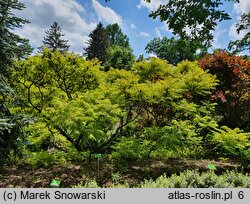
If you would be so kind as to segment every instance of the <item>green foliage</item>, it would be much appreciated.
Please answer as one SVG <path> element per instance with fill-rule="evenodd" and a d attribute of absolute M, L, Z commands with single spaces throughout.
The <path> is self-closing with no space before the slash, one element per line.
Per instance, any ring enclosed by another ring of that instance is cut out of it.
<path fill-rule="evenodd" d="M 36 138 L 36 142 L 31 140 L 31 142 L 37 144 L 40 148 L 45 145 L 48 149 L 50 144 L 44 145 L 47 143 L 51 143 L 53 141 L 55 147 L 68 147 L 70 143 L 78 148 L 79 142 L 82 142 L 82 137 L 84 127 L 80 127 L 84 117 L 90 117 L 89 121 L 84 121 L 84 123 L 90 123 L 91 120 L 95 121 L 98 118 L 94 114 L 93 117 L 86 115 L 91 113 L 91 107 L 89 107 L 88 102 L 84 102 L 85 98 L 88 98 L 88 91 L 95 89 L 98 85 L 99 77 L 103 77 L 99 70 L 99 64 L 95 61 L 88 61 L 74 54 L 62 54 L 58 51 L 52 52 L 47 49 L 45 49 L 42 55 L 33 56 L 16 64 L 16 70 L 13 74 L 13 81 L 15 81 L 16 90 L 20 95 L 25 106 L 20 110 L 30 114 L 31 117 L 35 117 L 39 123 L 34 124 L 28 132 Z M 94 94 L 88 101 L 95 100 L 97 104 L 99 103 Z M 106 105 L 95 106 L 91 105 L 100 109 Z M 83 110 L 90 110 L 85 116 Z M 75 137 L 81 135 L 81 139 Z M 86 105 L 82 107 L 81 105 Z M 100 123 L 104 121 L 99 121 Z"/>
<path fill-rule="evenodd" d="M 23 136 L 21 128 L 22 124 L 23 125 L 27 122 L 27 118 L 19 114 L 13 114 L 13 113 L 10 109 L 17 105 L 18 102 L 17 97 L 14 91 L 10 86 L 6 78 L 1 74 L 0 75 L 0 162 L 6 162 L 9 158 L 9 156 L 12 150 L 14 151 L 14 156 L 17 156 L 17 153 L 19 153 L 18 149 L 19 149 L 18 145 L 23 142 Z"/>
<path fill-rule="evenodd" d="M 22 38 L 16 34 L 13 33 L 13 29 L 23 26 L 21 25 L 29 22 L 14 15 L 15 11 L 19 11 L 25 8 L 24 4 L 19 2 L 18 0 L 9 0 L 3 1 L 1 0 L 0 3 L 0 67 L 0 162 L 6 161 L 9 157 L 10 152 L 13 150 L 15 155 L 17 154 L 18 150 L 18 145 L 22 140 L 22 132 L 21 127 L 27 122 L 27 118 L 19 114 L 14 114 L 11 108 L 18 105 L 18 101 L 14 91 L 9 85 L 8 80 L 10 68 L 14 60 L 19 59 L 28 55 L 32 50 L 29 44 L 27 39 Z"/>
<path fill-rule="evenodd" d="M 37 152 L 29 153 L 28 157 L 25 159 L 25 163 L 28 164 L 34 168 L 41 167 L 48 167 L 55 163 L 58 159 L 55 155 L 50 153 L 46 151 L 41 151 Z"/>
<path fill-rule="evenodd" d="M 124 164 L 128 163 L 129 161 L 133 161 L 143 159 L 148 157 L 150 152 L 150 147 L 153 145 L 147 140 L 137 139 L 136 137 L 132 137 L 126 138 L 127 137 L 122 137 L 119 142 L 116 143 L 113 148 L 114 148 L 114 152 L 111 155 L 111 159 L 115 161 L 115 163 Z"/>
<path fill-rule="evenodd" d="M 152 158 L 159 158 L 164 159 L 170 156 L 181 157 L 201 157 L 211 150 L 211 145 L 218 145 L 216 150 L 226 152 L 223 148 L 231 145 L 236 148 L 234 152 L 230 150 L 227 155 L 232 155 L 242 145 L 246 145 L 246 140 L 238 141 L 242 133 L 232 130 L 225 132 L 219 132 L 217 136 L 213 137 L 214 131 L 218 126 L 215 115 L 215 104 L 210 101 L 210 96 L 218 83 L 215 76 L 200 68 L 197 62 L 184 61 L 174 66 L 161 59 L 156 58 L 135 62 L 130 70 L 111 69 L 107 72 L 101 71 L 102 68 L 96 60 L 89 61 L 75 54 L 62 54 L 58 51 L 52 52 L 45 48 L 43 55 L 37 55 L 18 62 L 13 77 L 14 84 L 25 106 L 21 109 L 14 110 L 27 113 L 37 121 L 25 129 L 28 136 L 28 150 L 33 151 L 57 149 L 66 152 L 73 157 L 85 159 L 95 153 L 109 154 L 112 160 L 119 163 Z M 231 135 L 237 134 L 233 144 L 225 142 L 227 133 Z M 66 161 L 74 159 L 63 156 Z M 248 148 L 242 148 L 242 154 Z M 82 156 L 76 157 L 78 151 Z"/>
<path fill-rule="evenodd" d="M 106 30 L 100 22 L 95 29 L 89 34 L 89 38 L 90 38 L 87 44 L 88 44 L 88 46 L 84 48 L 84 55 L 88 57 L 86 58 L 90 60 L 96 58 L 101 61 L 102 64 L 104 64 L 106 60 L 107 50 L 110 44 L 108 34 Z"/>
<path fill-rule="evenodd" d="M 106 61 L 104 65 L 105 66 L 105 70 L 109 70 L 112 66 L 112 68 L 129 70 L 132 66 L 135 58 L 132 52 L 131 48 L 127 47 L 121 47 L 117 45 L 113 46 L 110 46 L 107 51 L 107 56 Z"/>
<path fill-rule="evenodd" d="M 245 150 L 244 149 L 241 153 L 241 156 L 242 162 L 244 166 L 246 169 L 250 169 L 250 149 L 249 148 Z"/>
<path fill-rule="evenodd" d="M 161 38 L 163 39 L 157 38 L 155 38 L 148 43 L 145 48 L 146 52 L 154 54 L 158 57 L 162 59 L 166 60 L 170 63 L 175 65 L 184 60 L 194 60 L 195 56 L 195 53 L 198 47 L 195 47 L 193 43 L 187 40 L 180 40 L 173 38 L 173 37 L 169 39 L 165 37 Z"/>
<path fill-rule="evenodd" d="M 99 84 L 106 73 L 99 71 L 100 67 L 96 61 L 88 61 L 74 54 L 62 54 L 58 51 L 52 53 L 48 50 L 44 50 L 43 55 L 39 55 L 31 57 L 24 61 L 17 62 L 16 71 L 13 75 L 13 79 L 15 79 L 16 88 L 27 106 L 21 110 L 30 113 L 32 117 L 37 117 L 38 121 L 27 129 L 32 148 L 37 149 L 41 148 L 45 150 L 53 147 L 66 150 L 74 148 L 80 152 L 83 151 L 93 153 L 104 152 L 108 150 L 112 144 L 113 139 L 118 135 L 120 128 L 120 119 L 124 114 L 118 104 L 112 102 L 109 98 L 105 98 L 106 91 L 98 89 Z"/>
<path fill-rule="evenodd" d="M 53 101 L 53 98 L 70 99 L 77 96 L 77 91 L 84 91 L 93 89 L 98 86 L 98 77 L 101 76 L 97 74 L 99 70 L 98 63 L 95 61 L 87 61 L 75 54 L 67 54 L 63 55 L 58 51 L 52 52 L 45 48 L 42 55 L 32 56 L 26 60 L 20 61 L 16 64 L 16 70 L 13 74 L 13 80 L 17 84 L 16 89 L 24 96 L 23 100 L 30 104 L 34 109 L 40 112 L 46 105 L 50 106 L 49 102 Z"/>
<path fill-rule="evenodd" d="M 0 53 L 0 73 L 6 72 L 7 66 L 11 65 L 14 59 L 19 59 L 28 55 L 32 50 L 32 49 L 28 43 L 28 40 L 21 37 L 13 32 L 13 29 L 21 27 L 23 23 L 24 24 L 28 23 L 29 21 L 20 18 L 16 16 L 13 12 L 15 10 L 20 11 L 24 9 L 25 5 L 17 0 L 4 0 L 6 1 L 1 0 L 0 3 L 0 48 L 1 46 Z"/>
<path fill-rule="evenodd" d="M 227 171 L 227 172 L 223 174 L 218 176 L 212 172 L 202 173 L 200 175 L 200 173 L 196 171 L 191 171 L 189 170 L 179 174 L 179 176 L 175 174 L 168 178 L 167 179 L 166 175 L 161 176 L 154 181 L 152 180 L 147 180 L 139 186 L 142 188 L 237 188 L 249 188 L 249 186 L 250 178 L 248 174 L 245 175 L 241 173 L 237 173 L 233 171 Z"/>
<path fill-rule="evenodd" d="M 33 168 L 45 167 L 49 167 L 53 165 L 59 165 L 63 167 L 67 165 L 71 162 L 82 162 L 88 159 L 89 154 L 87 152 L 83 152 L 75 151 L 72 149 L 66 150 L 68 151 L 61 151 L 54 148 L 49 149 L 49 151 L 41 149 L 37 150 L 31 149 L 31 150 L 27 148 L 23 150 L 23 158 L 18 162 L 21 162 L 29 165 Z"/>
<path fill-rule="evenodd" d="M 224 126 L 215 131 L 213 137 L 213 142 L 217 143 L 215 149 L 219 155 L 230 156 L 240 156 L 244 150 L 245 150 L 249 149 L 250 145 L 249 139 L 250 137 L 250 133 L 245 133 L 239 129 L 237 128 L 233 129 L 233 130 L 225 126 Z"/>
<path fill-rule="evenodd" d="M 138 75 L 139 75 L 140 79 L 140 82 L 151 81 L 155 81 L 163 79 L 165 75 L 166 76 L 169 75 L 173 75 L 172 65 L 168 64 L 167 61 L 162 60 L 155 58 L 150 58 L 149 61 L 147 61 L 145 60 L 134 63 L 133 68 L 132 66 L 132 71 Z"/>
<path fill-rule="evenodd" d="M 127 35 L 123 34 L 121 30 L 121 29 L 117 23 L 113 24 L 110 24 L 106 26 L 106 31 L 109 37 L 109 41 L 112 47 L 113 46 L 118 46 L 122 48 L 130 48 L 129 41 Z"/>
<path fill-rule="evenodd" d="M 60 31 L 62 31 L 60 27 L 57 22 L 54 22 L 50 29 L 46 31 L 45 30 L 46 36 L 44 38 L 42 48 L 46 47 L 53 51 L 58 50 L 62 52 L 63 51 L 68 51 L 68 50 L 70 46 L 68 45 L 67 44 L 68 40 L 66 40 L 60 39 L 65 35 Z"/>
<path fill-rule="evenodd" d="M 106 147 L 105 146 L 106 144 L 112 136 L 112 132 L 114 124 L 119 123 L 120 117 L 123 114 L 117 105 L 112 105 L 108 99 L 103 99 L 100 97 L 94 97 L 90 94 L 86 94 L 86 95 L 70 101 L 69 103 L 57 103 L 57 106 L 56 110 L 51 110 L 49 114 L 50 120 L 52 121 L 51 125 L 56 129 L 57 129 L 75 146 L 78 151 L 89 151 L 93 153 L 97 152 L 104 151 Z"/>
<path fill-rule="evenodd" d="M 186 0 L 180 1 L 170 0 L 165 4 L 161 5 L 158 9 L 150 14 L 150 17 L 156 18 L 159 17 L 161 21 L 165 21 L 170 29 L 177 35 L 182 39 L 190 40 L 194 43 L 203 46 L 206 50 L 210 45 L 213 38 L 213 35 L 211 31 L 213 31 L 217 25 L 218 20 L 219 21 L 227 20 L 231 19 L 229 14 L 224 11 L 219 9 L 220 5 L 222 4 L 222 0 L 210 0 L 192 1 Z"/>
<path fill-rule="evenodd" d="M 96 181 L 97 180 L 88 180 L 84 183 L 85 182 L 81 182 L 78 184 L 71 187 L 73 188 L 100 188 L 100 187 Z M 108 187 L 112 188 L 129 188 L 129 185 L 126 183 L 114 182 L 115 183 L 111 186 Z"/>
<path fill-rule="evenodd" d="M 104 65 L 105 66 L 105 70 L 108 71 L 112 66 L 112 68 L 129 70 L 132 66 L 133 63 L 135 59 L 135 57 L 131 48 L 129 44 L 129 40 L 127 36 L 128 35 L 123 34 L 121 30 L 121 29 L 117 23 L 113 24 L 111 24 L 107 25 L 106 30 L 107 34 L 108 34 L 110 46 L 107 49 L 107 54 Z"/>
<path fill-rule="evenodd" d="M 111 87 L 115 85 L 122 84 L 120 90 L 114 98 L 120 101 L 126 100 L 129 101 L 123 105 L 131 107 L 132 113 L 137 114 L 135 122 L 126 127 L 131 127 L 129 131 L 124 130 L 124 134 L 129 133 L 112 147 L 116 150 L 112 154 L 112 158 L 116 160 L 129 159 L 133 160 L 137 159 L 154 157 L 163 158 L 175 151 L 177 155 L 201 155 L 201 152 L 208 139 L 207 138 L 208 133 L 218 126 L 213 116 L 215 105 L 209 102 L 207 98 L 217 83 L 215 77 L 198 67 L 197 63 L 193 63 L 185 61 L 174 67 L 159 59 L 150 59 L 147 61 L 136 62 L 132 68 L 132 72 L 135 76 L 127 76 L 127 79 L 132 80 L 128 85 L 123 78 L 126 75 L 120 75 L 118 79 L 114 80 L 114 75 L 108 79 L 112 82 Z M 130 72 L 122 71 L 115 72 L 126 74 Z M 186 151 L 188 148 L 195 151 Z"/>
<path fill-rule="evenodd" d="M 117 184 L 118 183 L 121 181 L 122 177 L 120 173 L 118 172 L 116 173 L 112 173 L 111 176 L 112 182 Z"/>
<path fill-rule="evenodd" d="M 247 13 L 242 14 L 240 22 L 236 24 L 237 29 L 237 33 L 240 34 L 242 31 L 247 33 L 243 36 L 243 38 L 242 39 L 234 41 L 231 41 L 228 46 L 229 50 L 232 50 L 233 48 L 234 52 L 232 53 L 238 53 L 242 51 L 250 51 L 250 33 L 249 29 L 250 25 L 250 12 L 249 12 Z"/>

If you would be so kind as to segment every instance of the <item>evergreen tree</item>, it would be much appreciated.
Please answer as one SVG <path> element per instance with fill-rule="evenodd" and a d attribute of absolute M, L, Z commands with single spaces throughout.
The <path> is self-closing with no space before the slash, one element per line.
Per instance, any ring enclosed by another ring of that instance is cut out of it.
<path fill-rule="evenodd" d="M 41 47 L 47 47 L 51 50 L 53 51 L 57 50 L 62 51 L 68 51 L 69 47 L 71 47 L 67 44 L 68 42 L 68 40 L 63 40 L 62 37 L 66 34 L 62 34 L 62 30 L 58 24 L 57 22 L 54 22 L 50 29 L 46 31 L 45 30 L 46 36 L 45 36 L 43 41 L 43 46 Z"/>
<path fill-rule="evenodd" d="M 12 13 L 12 9 L 19 10 L 23 10 L 26 6 L 22 3 L 18 2 L 18 0 L 0 0 L 0 73 L 5 74 L 6 74 L 6 68 L 12 63 L 13 59 L 18 59 L 28 55 L 32 50 L 31 46 L 28 44 L 28 40 L 23 38 L 22 38 L 16 34 L 13 33 L 13 29 L 22 27 L 22 24 L 28 23 L 29 21 L 17 17 Z"/>
<path fill-rule="evenodd" d="M 23 24 L 28 23 L 28 21 L 17 17 L 13 14 L 13 10 L 23 10 L 26 6 L 22 3 L 18 2 L 18 0 L 0 0 L 0 162 L 6 160 L 11 150 L 17 151 L 17 142 L 20 141 L 21 131 L 20 125 L 24 118 L 12 113 L 9 108 L 17 104 L 15 104 L 16 99 L 15 94 L 8 82 L 9 74 L 9 68 L 12 64 L 14 60 L 27 56 L 32 50 L 31 46 L 28 44 L 28 40 L 20 37 L 12 32 L 14 28 L 20 28 Z"/>
<path fill-rule="evenodd" d="M 106 60 L 107 50 L 110 44 L 108 35 L 106 30 L 103 26 L 102 23 L 99 23 L 95 29 L 89 34 L 89 38 L 90 38 L 87 44 L 88 44 L 88 46 L 84 48 L 84 55 L 88 56 L 87 57 L 87 59 L 91 59 L 96 58 L 98 59 L 104 64 Z"/>

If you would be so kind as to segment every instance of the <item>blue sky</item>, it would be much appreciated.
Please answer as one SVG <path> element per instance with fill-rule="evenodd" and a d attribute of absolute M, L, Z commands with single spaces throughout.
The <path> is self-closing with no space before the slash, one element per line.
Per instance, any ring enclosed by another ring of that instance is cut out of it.
<path fill-rule="evenodd" d="M 123 32 L 128 36 L 135 55 L 145 54 L 144 48 L 149 41 L 156 37 L 169 37 L 173 36 L 164 22 L 148 17 L 149 13 L 160 5 L 165 3 L 169 0 L 151 0 L 151 3 L 148 3 L 143 0 L 112 0 L 108 3 L 103 0 L 21 0 L 27 7 L 24 11 L 16 13 L 21 17 L 30 20 L 32 23 L 24 25 L 22 29 L 15 30 L 18 34 L 29 39 L 31 44 L 34 48 L 39 47 L 42 43 L 45 32 L 52 25 L 54 21 L 57 21 L 61 27 L 66 39 L 69 40 L 70 50 L 78 53 L 82 53 L 86 42 L 87 42 L 89 33 L 94 29 L 98 22 L 101 22 L 105 25 L 113 23 L 118 23 L 122 29 Z M 240 15 L 246 12 L 250 12 L 250 0 L 241 0 L 239 4 L 235 4 L 226 0 L 221 9 L 231 13 L 232 20 L 225 21 L 219 24 L 214 33 L 214 37 L 213 48 L 226 48 L 229 41 L 239 39 L 243 36 L 237 34 L 235 30 L 235 25 L 239 20 Z"/>

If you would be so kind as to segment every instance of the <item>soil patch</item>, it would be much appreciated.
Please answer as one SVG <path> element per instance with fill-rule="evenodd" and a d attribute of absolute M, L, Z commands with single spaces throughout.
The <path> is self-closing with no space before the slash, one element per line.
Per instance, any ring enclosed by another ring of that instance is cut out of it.
<path fill-rule="evenodd" d="M 85 163 L 73 163 L 62 165 L 53 165 L 49 167 L 32 168 L 32 167 L 26 165 L 8 166 L 4 167 L 0 174 L 0 187 L 3 188 L 19 187 L 24 188 L 48 188 L 52 179 L 61 179 L 61 187 L 67 188 L 91 180 L 95 179 L 100 186 L 105 187 L 111 187 L 114 182 L 114 174 L 119 174 L 119 180 L 124 183 L 128 183 L 130 187 L 135 187 L 146 179 L 155 179 L 164 173 L 168 176 L 174 173 L 179 174 L 179 173 L 189 169 L 191 170 L 196 169 L 200 171 L 200 172 L 209 171 L 208 164 L 212 163 L 216 165 L 216 174 L 220 174 L 227 170 L 238 170 L 240 167 L 239 163 L 233 162 L 211 161 L 207 160 L 190 160 L 170 159 L 163 161 L 152 161 L 131 163 L 129 166 L 115 166 L 104 160 L 101 161 L 100 166 L 100 173 L 98 178 L 97 164 L 95 161 L 91 163 L 83 162 Z"/>

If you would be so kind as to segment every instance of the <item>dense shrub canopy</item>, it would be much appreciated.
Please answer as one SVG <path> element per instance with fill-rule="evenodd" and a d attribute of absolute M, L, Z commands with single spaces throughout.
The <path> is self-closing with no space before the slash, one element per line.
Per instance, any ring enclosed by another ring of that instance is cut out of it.
<path fill-rule="evenodd" d="M 217 111 L 223 117 L 222 124 L 228 126 L 232 128 L 238 127 L 248 131 L 250 130 L 249 124 L 250 120 L 249 116 L 250 114 L 249 110 L 250 102 L 249 97 L 250 91 L 249 87 L 250 83 L 250 61 L 237 56 L 231 56 L 225 52 L 218 52 L 211 55 L 206 55 L 203 59 L 199 60 L 199 64 L 204 70 L 208 70 L 212 74 L 216 75 L 219 82 L 212 96 L 213 101 L 218 102 Z"/>
<path fill-rule="evenodd" d="M 197 63 L 185 61 L 175 67 L 160 59 L 151 59 L 133 64 L 132 71 L 118 70 L 112 69 L 108 72 L 101 71 L 101 67 L 97 61 L 88 61 L 74 54 L 62 54 L 58 51 L 54 52 L 45 49 L 42 55 L 33 56 L 16 64 L 16 70 L 13 74 L 13 80 L 25 106 L 22 110 L 38 121 L 27 129 L 31 141 L 44 148 L 53 147 L 63 149 L 74 148 L 79 151 L 100 152 L 110 152 L 112 147 L 123 155 L 122 151 L 136 151 L 131 154 L 137 154 L 141 147 L 145 152 L 139 154 L 143 156 L 165 154 L 163 149 L 176 150 L 180 146 L 187 148 L 193 146 L 196 151 L 197 146 L 201 148 L 209 131 L 217 126 L 212 114 L 215 105 L 210 103 L 207 96 L 211 94 L 217 82 L 214 76 L 199 68 Z"/>

